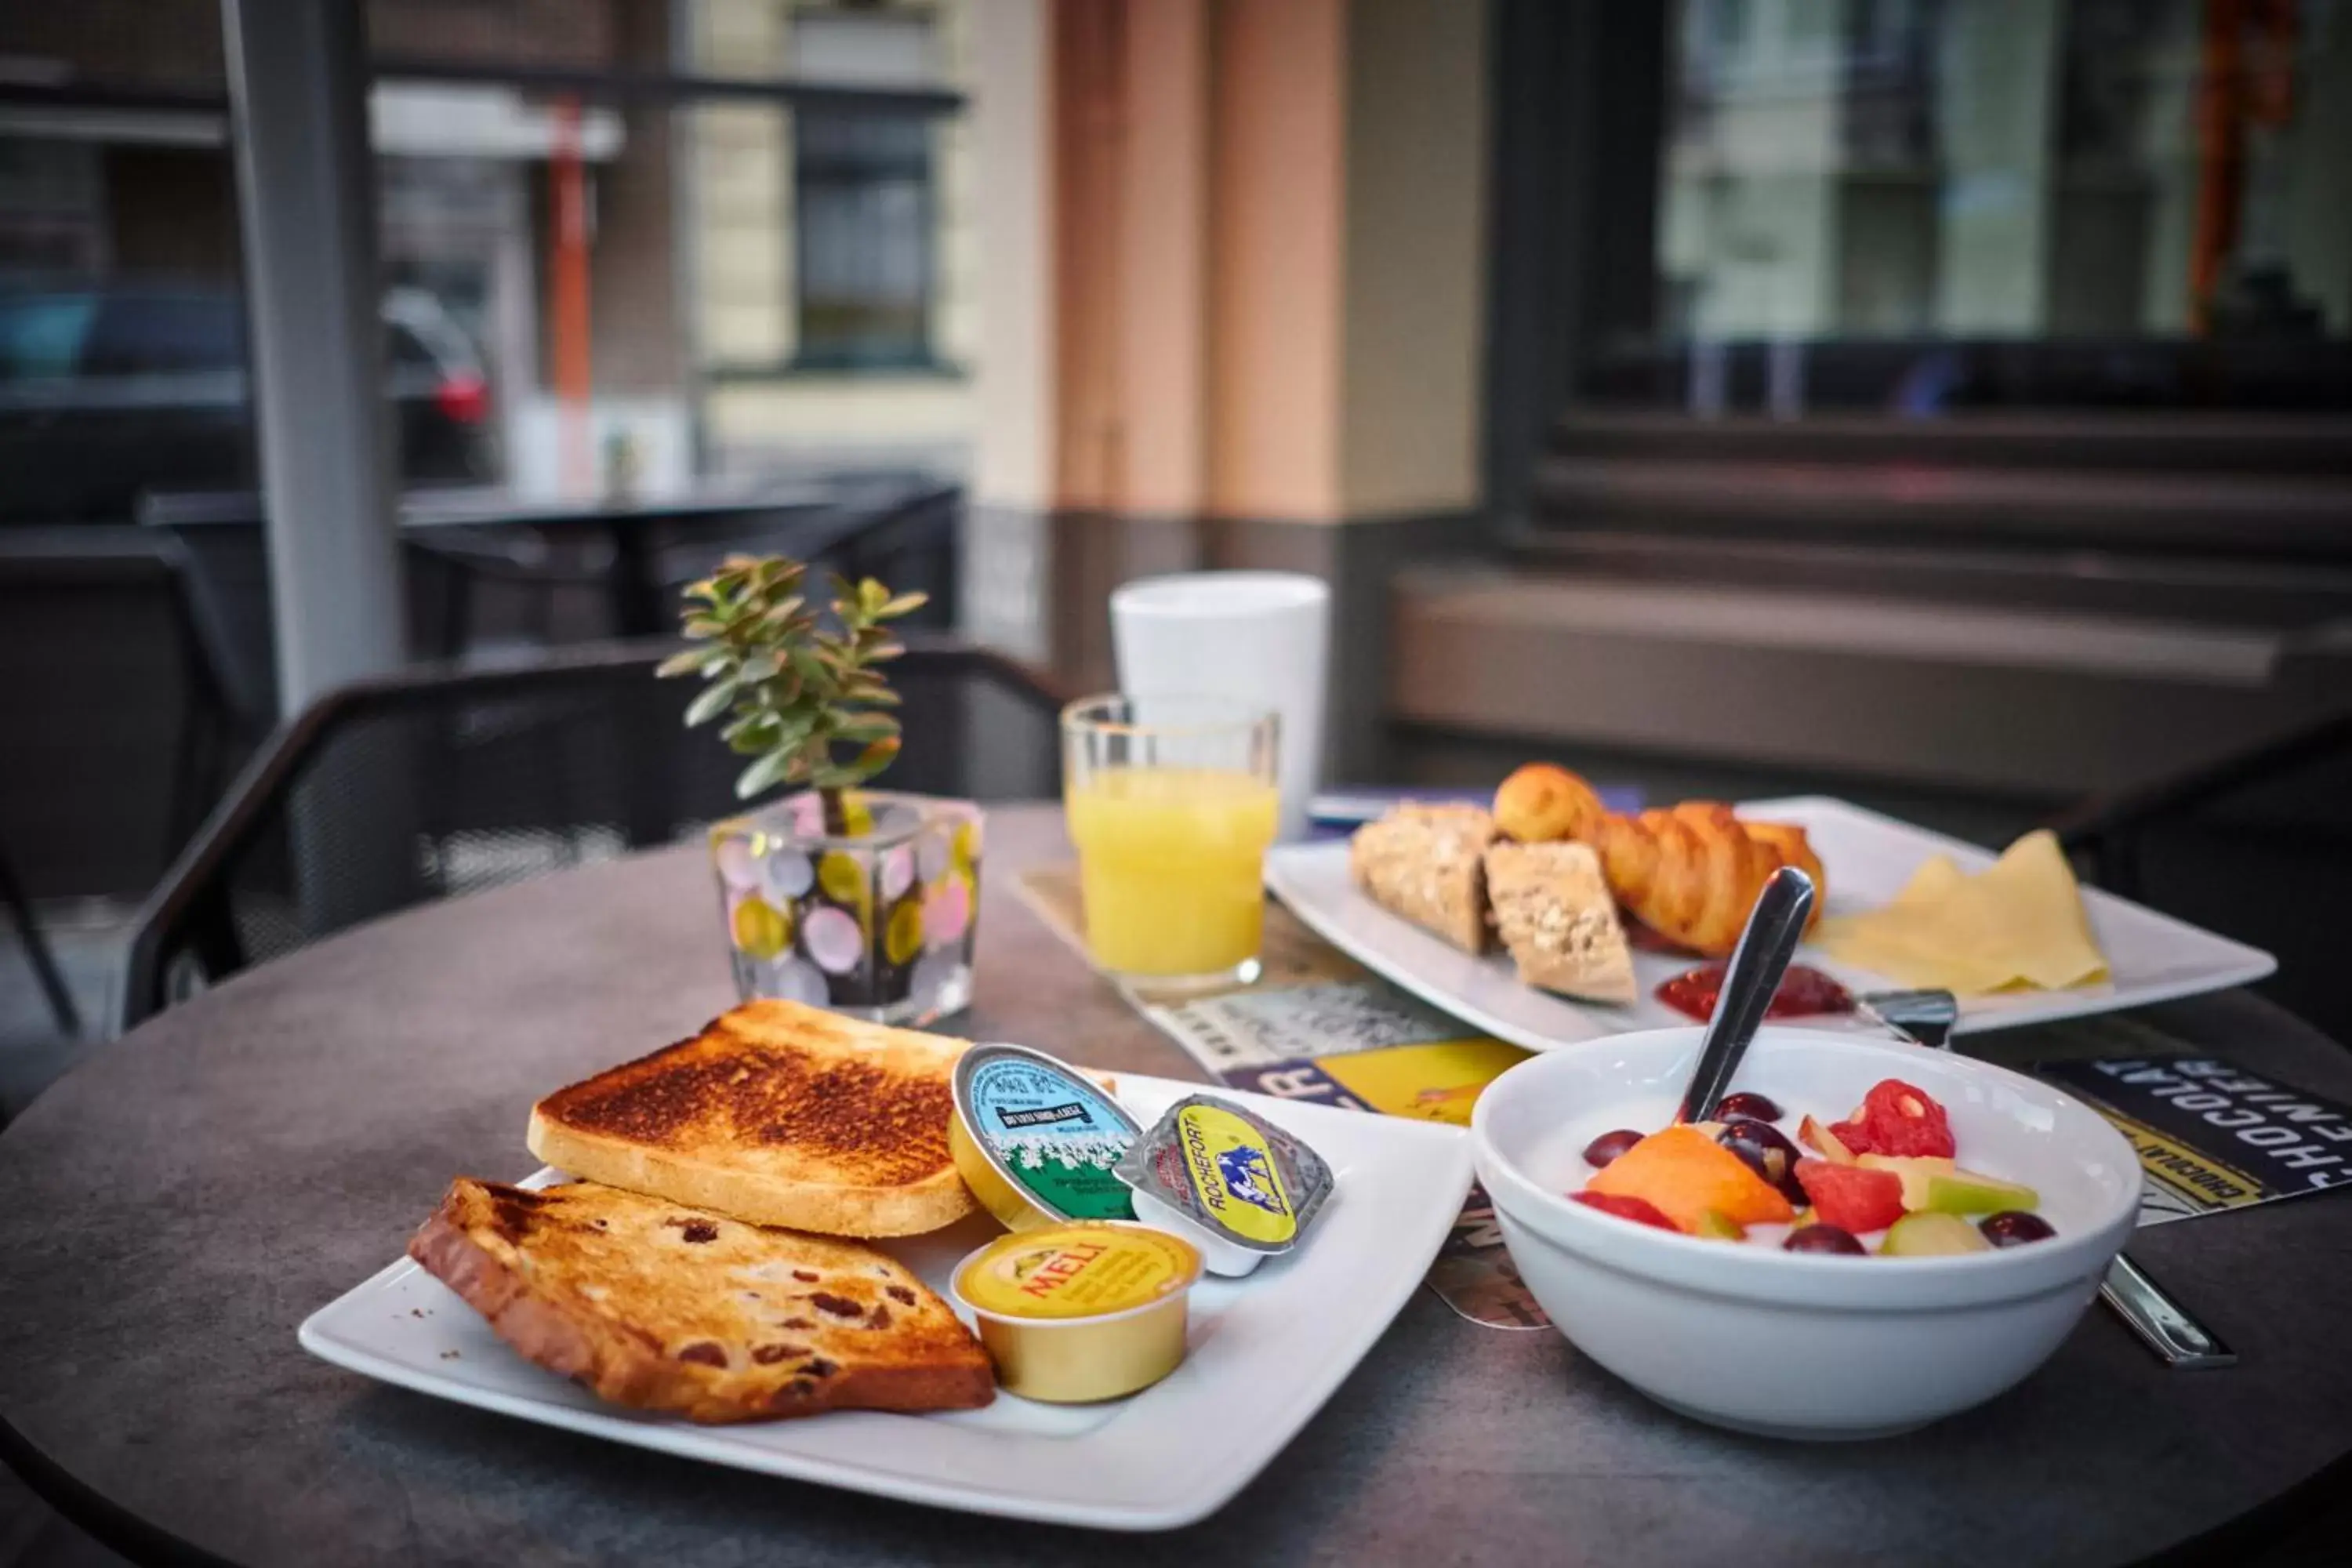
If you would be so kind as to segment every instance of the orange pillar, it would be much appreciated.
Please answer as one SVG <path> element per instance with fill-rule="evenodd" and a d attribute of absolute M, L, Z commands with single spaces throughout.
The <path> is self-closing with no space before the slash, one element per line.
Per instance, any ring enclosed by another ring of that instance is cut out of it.
<path fill-rule="evenodd" d="M 550 164 L 552 233 L 549 321 L 553 386 L 560 404 L 560 476 L 565 494 L 586 495 L 595 487 L 590 437 L 590 401 L 593 386 L 589 260 L 589 226 L 585 174 L 581 153 L 581 110 L 578 100 L 566 97 L 553 106 L 554 142 Z"/>

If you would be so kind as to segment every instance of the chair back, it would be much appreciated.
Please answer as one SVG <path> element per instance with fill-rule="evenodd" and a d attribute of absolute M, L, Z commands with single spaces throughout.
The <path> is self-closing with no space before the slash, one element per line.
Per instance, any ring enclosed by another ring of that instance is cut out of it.
<path fill-rule="evenodd" d="M 552 652 L 525 667 L 489 669 L 436 666 L 338 689 L 292 721 L 253 763 L 142 913 L 132 943 L 120 1021 L 126 1027 L 194 990 L 359 922 L 408 907 L 700 835 L 708 823 L 742 809 L 731 788 L 743 763 L 707 731 L 686 731 L 680 721 L 695 684 L 654 679 L 654 668 L 677 644 L 604 644 Z M 1058 773 L 1057 694 L 1013 661 L 964 645 L 916 639 L 891 671 L 908 731 L 904 752 L 883 782 L 892 788 L 985 800 L 1051 795 Z"/>
<path fill-rule="evenodd" d="M 134 896 L 152 884 L 194 827 L 225 771 L 222 697 L 215 679 L 214 655 L 192 611 L 185 556 L 173 542 L 126 526 L 84 525 L 0 529 L 0 733 L 6 736 L 6 764 L 0 767 L 0 837 L 9 843 L 30 896 Z"/>

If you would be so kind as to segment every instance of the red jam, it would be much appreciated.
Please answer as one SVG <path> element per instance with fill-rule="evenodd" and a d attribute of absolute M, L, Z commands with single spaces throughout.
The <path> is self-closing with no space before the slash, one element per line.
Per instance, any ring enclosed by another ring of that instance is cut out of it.
<path fill-rule="evenodd" d="M 1820 971 L 1802 965 L 1790 965 L 1767 1010 L 1768 1019 L 1844 1014 L 1853 1011 L 1853 998 L 1837 982 Z M 1654 994 L 1658 1001 L 1699 1021 L 1708 1021 L 1715 1011 L 1728 968 L 1727 962 L 1717 962 L 1690 970 L 1661 984 Z"/>

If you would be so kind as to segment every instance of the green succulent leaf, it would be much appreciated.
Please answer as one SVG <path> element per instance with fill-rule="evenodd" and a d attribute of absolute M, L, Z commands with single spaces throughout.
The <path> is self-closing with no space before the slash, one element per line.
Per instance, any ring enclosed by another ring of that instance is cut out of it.
<path fill-rule="evenodd" d="M 747 799 L 784 780 L 798 753 L 778 750 L 766 752 L 743 770 L 737 779 L 735 787 L 738 797 Z"/>
<path fill-rule="evenodd" d="M 698 696 L 686 710 L 683 722 L 688 727 L 695 727 L 706 722 L 726 710 L 736 695 L 736 685 L 732 679 L 721 679 L 709 687 Z"/>
<path fill-rule="evenodd" d="M 899 721 L 891 715 L 876 712 L 856 714 L 838 725 L 834 731 L 836 738 L 852 742 L 866 742 L 897 737 L 902 729 Z"/>
<path fill-rule="evenodd" d="M 879 623 L 911 612 L 928 601 L 920 592 L 894 595 L 879 580 L 831 578 L 828 620 L 806 597 L 807 565 L 781 556 L 730 555 L 712 574 L 682 590 L 681 628 L 699 645 L 666 658 L 656 672 L 664 676 L 698 674 L 707 684 L 685 713 L 688 725 L 700 725 L 731 713 L 718 733 L 730 750 L 752 759 L 735 782 L 738 795 L 747 798 L 779 785 L 810 784 L 829 793 L 860 784 L 887 767 L 900 749 L 900 721 L 887 711 L 900 702 L 877 668 L 907 651 Z M 845 759 L 835 756 L 835 745 L 856 749 Z"/>

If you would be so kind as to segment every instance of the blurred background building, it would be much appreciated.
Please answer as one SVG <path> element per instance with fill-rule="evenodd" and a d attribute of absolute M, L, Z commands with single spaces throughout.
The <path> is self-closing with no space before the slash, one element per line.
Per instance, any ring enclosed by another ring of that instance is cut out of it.
<path fill-rule="evenodd" d="M 1206 564 L 1307 570 L 1336 589 L 1333 773 L 1343 779 L 1481 781 L 1537 750 L 1683 792 L 1835 790 L 1983 837 L 2298 731 L 2342 704 L 2352 600 L 2352 6 L 2342 0 L 368 0 L 364 49 L 383 352 L 410 656 L 488 660 L 635 630 L 720 539 L 814 549 L 929 520 L 889 566 L 939 585 L 945 620 L 1088 688 L 1108 682 L 1106 592 L 1136 573 Z M 254 291 L 236 159 L 234 76 L 218 0 L 81 0 L 0 7 L 0 551 L 43 559 L 166 551 L 153 594 L 31 586 L 0 606 L 0 842 L 52 921 L 100 930 L 150 887 L 284 705 L 254 400 Z M 2274 933 L 2211 890 L 2336 874 L 2349 833 L 2334 774 L 2240 805 L 2175 908 L 2259 942 Z"/>
<path fill-rule="evenodd" d="M 847 8 L 737 0 L 379 0 L 367 13 L 378 61 L 410 72 L 379 80 L 371 96 L 389 353 L 403 412 L 403 474 L 412 481 L 498 483 L 527 496 L 565 491 L 564 453 L 628 451 L 637 484 L 677 488 L 707 472 L 891 467 L 954 475 L 966 466 L 975 293 L 969 139 L 955 114 L 799 113 L 729 94 L 729 86 L 775 79 L 930 90 L 961 82 L 969 51 L 965 11 L 955 4 Z M 15 90 L 0 112 L 0 338 L 12 386 L 65 369 L 89 384 L 139 375 L 172 415 L 110 450 L 58 451 L 58 423 L 5 500 L 12 516 L 121 515 L 147 489 L 253 483 L 252 455 L 235 439 L 244 353 L 236 210 L 218 9 L 211 0 L 13 8 L 0 22 L 0 80 Z M 656 106 L 612 97 L 614 82 L 671 76 L 712 78 L 709 95 L 670 94 Z M 572 403 L 584 403 L 585 437 L 563 428 Z M 575 229 L 557 220 L 573 201 L 583 216 Z"/>

